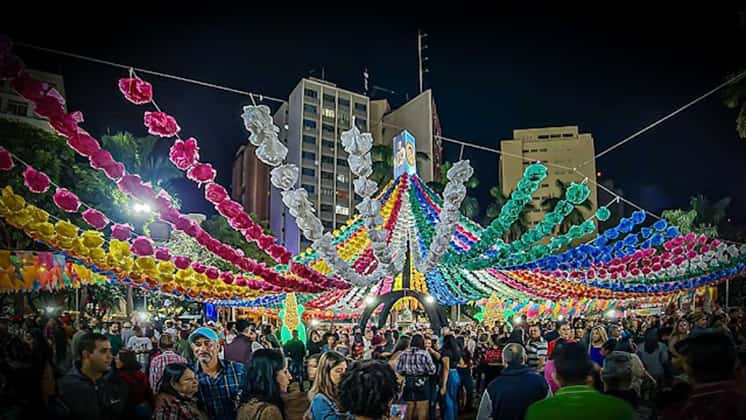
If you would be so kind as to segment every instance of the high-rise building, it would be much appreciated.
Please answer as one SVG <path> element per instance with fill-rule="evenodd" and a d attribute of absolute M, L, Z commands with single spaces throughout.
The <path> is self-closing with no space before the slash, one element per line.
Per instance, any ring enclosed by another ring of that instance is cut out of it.
<path fill-rule="evenodd" d="M 281 128 L 279 135 L 288 148 L 287 163 L 296 164 L 300 169 L 300 184 L 307 192 L 326 231 L 342 226 L 353 213 L 356 200 L 346 154 L 342 147 L 340 137 L 342 132 L 351 128 L 353 117 L 358 128 L 362 131 L 368 131 L 370 118 L 369 109 L 370 102 L 368 97 L 339 88 L 333 83 L 312 78 L 303 78 L 291 93 L 288 103 L 280 107 L 274 115 L 275 124 Z M 287 211 L 281 200 L 280 190 L 271 187 L 270 224 L 273 232 L 289 250 L 295 253 L 310 245 L 302 236 L 292 216 Z"/>
<path fill-rule="evenodd" d="M 521 178 L 526 167 L 535 162 L 542 162 L 548 166 L 548 175 L 543 181 L 533 197 L 533 208 L 527 215 L 529 227 L 533 227 L 544 218 L 547 209 L 542 207 L 542 202 L 549 197 L 560 197 L 561 190 L 557 182 L 558 180 L 568 186 L 572 182 L 581 183 L 586 176 L 591 193 L 589 198 L 591 205 L 590 209 L 577 206 L 586 218 L 591 216 L 598 206 L 594 144 L 592 135 L 588 133 L 579 133 L 577 126 L 558 127 L 513 130 L 513 139 L 501 141 L 500 171 L 503 194 L 508 195 L 512 193 Z M 559 165 L 567 169 L 561 169 L 550 165 Z"/>
<path fill-rule="evenodd" d="M 270 168 L 256 157 L 256 146 L 249 143 L 240 147 L 234 158 L 232 173 L 232 198 L 242 204 L 242 205 L 247 212 L 255 214 L 260 220 L 269 220 L 269 214 L 270 193 L 269 184 L 269 174 Z"/>
<path fill-rule="evenodd" d="M 34 113 L 32 103 L 21 96 L 10 86 L 11 80 L 0 80 L 0 118 L 27 123 L 41 129 L 53 132 L 53 128 L 48 124 L 47 120 L 38 116 Z M 33 78 L 47 83 L 58 91 L 63 98 L 66 97 L 64 87 L 63 77 L 61 75 L 35 70 L 27 70 Z"/>

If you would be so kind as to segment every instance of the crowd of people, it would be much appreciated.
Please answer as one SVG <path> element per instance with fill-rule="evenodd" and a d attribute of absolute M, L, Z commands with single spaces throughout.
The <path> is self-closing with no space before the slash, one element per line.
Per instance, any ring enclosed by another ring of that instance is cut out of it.
<path fill-rule="evenodd" d="M 403 328 L 328 327 L 308 332 L 308 340 L 301 340 L 296 330 L 290 340 L 281 344 L 275 327 L 248 322 L 189 324 L 172 320 L 156 323 L 131 321 L 104 324 L 93 320 L 75 327 L 70 319 L 41 317 L 19 321 L 0 319 L 0 419 L 231 419 L 254 420 L 433 419 L 454 420 L 458 418 L 496 419 L 746 419 L 746 318 L 740 308 L 727 311 L 676 313 L 648 317 L 630 316 L 615 318 L 603 315 L 565 320 L 515 318 L 490 325 L 464 322 L 434 331 L 425 325 Z"/>

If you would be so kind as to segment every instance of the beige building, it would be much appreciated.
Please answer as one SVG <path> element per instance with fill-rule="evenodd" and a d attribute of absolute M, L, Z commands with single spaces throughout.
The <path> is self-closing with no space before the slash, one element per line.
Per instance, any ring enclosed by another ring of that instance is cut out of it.
<path fill-rule="evenodd" d="M 0 118 L 27 123 L 41 129 L 54 132 L 52 128 L 48 123 L 46 119 L 38 116 L 34 113 L 32 104 L 20 95 L 10 86 L 11 80 L 0 80 Z M 66 96 L 64 86 L 63 77 L 56 74 L 34 70 L 28 70 L 32 77 L 45 82 L 57 89 L 64 99 Z"/>
<path fill-rule="evenodd" d="M 548 175 L 534 194 L 532 203 L 535 208 L 528 215 L 530 226 L 534 226 L 543 219 L 545 212 L 541 205 L 544 199 L 551 197 L 559 197 L 560 193 L 556 180 L 560 180 L 566 184 L 573 182 L 582 182 L 587 175 L 591 194 L 589 198 L 592 205 L 590 211 L 580 208 L 584 216 L 588 217 L 594 213 L 598 205 L 598 199 L 596 185 L 595 149 L 592 135 L 588 133 L 579 133 L 577 126 L 513 130 L 513 139 L 501 140 L 500 173 L 503 192 L 507 197 L 515 188 L 528 164 L 539 161 L 545 164 L 554 164 L 569 168 L 577 168 L 582 175 L 570 169 L 562 169 L 548 165 Z"/>

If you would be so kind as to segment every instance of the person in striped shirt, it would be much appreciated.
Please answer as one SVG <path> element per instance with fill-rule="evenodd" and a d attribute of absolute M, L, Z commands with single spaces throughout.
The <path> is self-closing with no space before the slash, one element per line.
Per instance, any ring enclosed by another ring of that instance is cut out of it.
<path fill-rule="evenodd" d="M 175 339 L 171 334 L 162 334 L 159 340 L 159 346 L 162 352 L 162 353 L 151 360 L 149 378 L 150 386 L 153 392 L 153 396 L 157 394 L 159 388 L 159 384 L 166 366 L 175 363 L 187 363 L 186 359 L 174 351 Z"/>
<path fill-rule="evenodd" d="M 527 365 L 539 371 L 543 371 L 544 365 L 546 361 L 548 344 L 541 334 L 541 331 L 538 325 L 532 325 L 529 329 L 529 338 L 526 344 Z"/>

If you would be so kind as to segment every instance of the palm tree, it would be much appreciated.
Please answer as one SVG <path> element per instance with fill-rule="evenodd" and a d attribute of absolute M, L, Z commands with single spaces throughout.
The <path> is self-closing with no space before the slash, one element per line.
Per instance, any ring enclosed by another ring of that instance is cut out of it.
<path fill-rule="evenodd" d="M 391 146 L 380 144 L 372 145 L 371 154 L 373 165 L 373 172 L 369 179 L 374 181 L 380 186 L 384 185 L 393 178 L 394 167 L 393 166 L 393 150 Z M 430 161 L 430 157 L 425 153 L 417 150 L 415 157 L 419 168 L 422 163 Z"/>
<path fill-rule="evenodd" d="M 690 198 L 690 204 L 691 208 L 696 211 L 697 215 L 694 221 L 694 225 L 710 225 L 716 227 L 720 226 L 727 216 L 727 210 L 731 202 L 731 197 L 725 197 L 714 203 L 711 203 L 709 199 L 700 193 L 699 195 Z"/>
<path fill-rule="evenodd" d="M 519 239 L 522 235 L 530 229 L 528 217 L 529 213 L 537 208 L 529 201 L 524 207 L 518 217 L 510 227 L 503 235 L 503 241 L 510 242 Z M 494 219 L 498 217 L 503 206 L 510 199 L 510 195 L 503 195 L 501 186 L 495 186 L 489 189 L 490 195 L 494 200 L 488 207 L 486 211 L 485 224 L 491 223 Z"/>
<path fill-rule="evenodd" d="M 113 135 L 106 135 L 101 138 L 104 147 L 111 152 L 113 157 L 125 164 L 128 172 L 138 174 L 145 182 L 151 182 L 154 187 L 163 188 L 170 186 L 172 181 L 183 177 L 183 173 L 169 161 L 166 153 L 159 153 L 154 150 L 160 140 L 154 136 L 147 136 L 138 138 L 127 132 L 120 132 Z"/>
<path fill-rule="evenodd" d="M 562 234 L 567 233 L 572 226 L 582 224 L 586 218 L 579 209 L 579 207 L 583 208 L 589 211 L 592 209 L 593 205 L 589 198 L 580 204 L 574 206 L 571 213 L 564 217 L 559 227 L 559 232 Z M 556 185 L 560 192 L 558 196 L 552 196 L 547 198 L 542 201 L 541 206 L 546 212 L 552 211 L 556 206 L 565 196 L 566 191 L 570 183 L 566 183 L 559 179 L 556 179 Z"/>
<path fill-rule="evenodd" d="M 724 103 L 728 108 L 735 109 L 740 108 L 740 110 L 736 122 L 736 128 L 739 135 L 742 139 L 746 139 L 746 77 L 742 77 L 742 78 L 726 87 L 724 91 Z M 736 74 L 746 71 L 746 67 L 742 67 Z M 728 78 L 735 76 L 735 74 L 728 76 Z"/>

